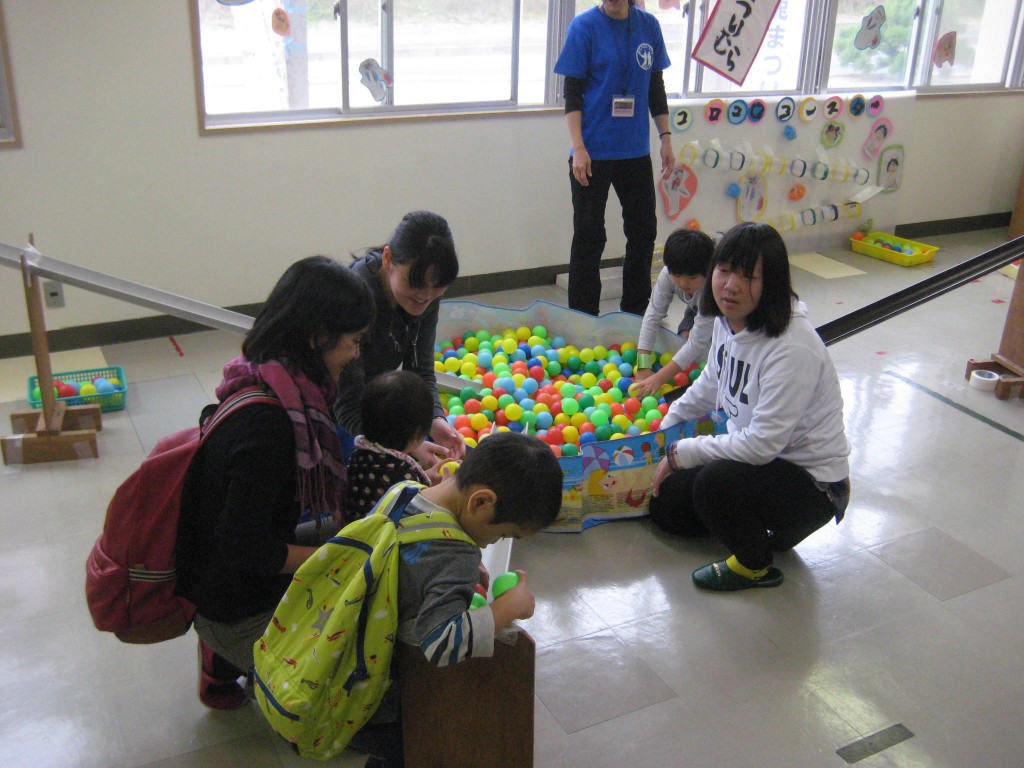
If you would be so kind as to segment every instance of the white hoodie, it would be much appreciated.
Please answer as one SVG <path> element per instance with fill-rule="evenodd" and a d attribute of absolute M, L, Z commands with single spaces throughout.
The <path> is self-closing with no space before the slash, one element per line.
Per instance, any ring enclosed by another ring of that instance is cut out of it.
<path fill-rule="evenodd" d="M 706 368 L 684 395 L 671 405 L 662 428 L 721 409 L 729 416 L 726 435 L 695 437 L 674 442 L 670 455 L 671 463 L 679 469 L 705 465 L 717 459 L 729 459 L 759 466 L 779 458 L 805 468 L 819 482 L 835 482 L 849 477 L 849 445 L 844 432 L 843 405 L 837 374 L 825 347 L 806 315 L 806 304 L 794 300 L 792 319 L 786 331 L 779 338 L 769 338 L 761 332 L 742 331 L 734 334 L 724 316 L 716 319 Z"/>

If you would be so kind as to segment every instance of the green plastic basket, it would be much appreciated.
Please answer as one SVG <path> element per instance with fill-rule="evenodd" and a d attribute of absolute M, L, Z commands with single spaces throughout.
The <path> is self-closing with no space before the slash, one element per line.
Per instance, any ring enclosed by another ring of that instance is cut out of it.
<path fill-rule="evenodd" d="M 117 391 L 111 393 L 81 396 L 60 397 L 56 399 L 70 405 L 78 405 L 97 404 L 101 406 L 101 412 L 106 412 L 122 410 L 127 406 L 125 402 L 128 386 L 124 371 L 120 365 L 110 367 L 58 373 L 52 374 L 55 380 L 61 380 L 65 382 L 90 383 L 97 378 L 117 379 L 121 385 Z M 33 391 L 38 385 L 38 376 L 32 376 L 28 378 L 27 389 L 27 399 L 32 408 L 38 409 L 42 408 L 42 400 L 33 397 Z"/>

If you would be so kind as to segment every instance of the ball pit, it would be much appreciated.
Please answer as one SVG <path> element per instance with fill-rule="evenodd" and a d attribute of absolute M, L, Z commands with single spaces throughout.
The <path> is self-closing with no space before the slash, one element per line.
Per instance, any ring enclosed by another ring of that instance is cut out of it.
<path fill-rule="evenodd" d="M 630 390 L 634 380 L 637 355 L 635 342 L 577 347 L 558 336 L 550 336 L 546 326 L 509 328 L 495 332 L 485 329 L 466 329 L 461 336 L 436 341 L 434 369 L 482 383 L 483 388 L 463 387 L 459 392 L 440 395 L 449 422 L 471 446 L 497 429 L 531 433 L 547 442 L 556 456 L 577 456 L 586 444 L 656 431 L 668 409 L 663 395 L 676 387 L 690 385 L 704 367 L 695 363 L 660 389 L 657 396 L 631 397 Z M 672 359 L 670 353 L 655 351 L 655 371 Z"/>

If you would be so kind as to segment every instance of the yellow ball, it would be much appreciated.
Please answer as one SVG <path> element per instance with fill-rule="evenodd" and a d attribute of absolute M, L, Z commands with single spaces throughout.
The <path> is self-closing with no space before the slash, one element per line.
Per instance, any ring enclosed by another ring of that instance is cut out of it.
<path fill-rule="evenodd" d="M 449 373 L 454 373 L 460 370 L 462 363 L 457 357 L 450 357 L 444 361 L 444 367 Z M 474 369 L 475 372 L 475 366 Z"/>
<path fill-rule="evenodd" d="M 637 348 L 635 343 L 631 342 L 626 342 L 621 345 L 621 349 L 623 352 L 631 350 L 635 350 Z"/>
<path fill-rule="evenodd" d="M 460 371 L 462 375 L 469 377 L 473 376 L 477 372 L 477 367 L 475 363 L 471 362 L 463 362 L 460 367 Z"/>
<path fill-rule="evenodd" d="M 578 412 L 570 417 L 570 424 L 574 427 L 578 428 L 588 421 L 587 416 L 582 412 Z"/>
<path fill-rule="evenodd" d="M 482 413 L 475 413 L 470 416 L 470 424 L 471 428 L 478 432 L 483 429 L 489 426 L 490 422 L 486 415 Z"/>
<path fill-rule="evenodd" d="M 586 363 L 593 361 L 595 358 L 594 351 L 589 348 L 585 348 L 580 351 L 579 355 L 581 362 Z"/>
<path fill-rule="evenodd" d="M 660 365 L 663 367 L 667 365 L 672 361 L 672 357 L 671 353 L 666 352 L 661 354 L 659 361 Z"/>
<path fill-rule="evenodd" d="M 516 351 L 517 347 L 517 342 L 512 339 L 506 339 L 502 341 L 501 346 L 502 350 L 507 354 L 511 354 Z"/>
<path fill-rule="evenodd" d="M 520 327 L 516 330 L 516 336 L 519 341 L 526 341 L 530 337 L 532 333 L 530 329 L 524 326 Z"/>
<path fill-rule="evenodd" d="M 578 429 L 574 426 L 571 425 L 564 428 L 562 434 L 566 443 L 577 443 L 580 436 Z"/>
<path fill-rule="evenodd" d="M 538 345 L 544 346 L 544 340 L 538 336 L 532 335 L 528 338 L 527 343 L 531 348 Z"/>
<path fill-rule="evenodd" d="M 607 359 L 608 351 L 604 346 L 599 345 L 593 347 L 592 350 L 594 354 L 594 359 L 599 360 Z"/>
<path fill-rule="evenodd" d="M 586 390 L 596 385 L 598 379 L 593 373 L 587 372 L 579 376 L 579 382 Z"/>
<path fill-rule="evenodd" d="M 612 417 L 611 421 L 623 431 L 625 431 L 630 425 L 630 421 L 628 417 L 623 414 L 619 414 Z"/>
<path fill-rule="evenodd" d="M 444 363 L 440 360 L 435 360 L 434 364 L 434 368 L 436 372 L 440 372 L 442 373 L 447 372 L 447 368 L 446 368 Z"/>
<path fill-rule="evenodd" d="M 498 399 L 492 395 L 487 395 L 480 400 L 482 408 L 495 412 L 498 410 Z"/>
<path fill-rule="evenodd" d="M 523 409 L 518 403 L 511 403 L 505 407 L 504 412 L 506 417 L 511 421 L 519 421 L 523 414 Z"/>
<path fill-rule="evenodd" d="M 468 437 L 462 437 L 467 446 L 474 448 L 477 447 L 478 443 L 474 438 Z"/>

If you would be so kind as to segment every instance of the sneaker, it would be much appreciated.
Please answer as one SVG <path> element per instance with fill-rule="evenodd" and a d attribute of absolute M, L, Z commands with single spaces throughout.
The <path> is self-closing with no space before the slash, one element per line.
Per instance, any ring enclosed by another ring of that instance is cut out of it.
<path fill-rule="evenodd" d="M 223 678 L 214 676 L 212 672 L 216 666 L 214 660 L 217 654 L 200 639 L 199 644 L 199 678 L 198 695 L 201 702 L 210 709 L 226 711 L 236 710 L 246 705 L 249 700 L 249 696 L 243 686 L 239 684 L 237 678 Z"/>
<path fill-rule="evenodd" d="M 768 588 L 780 586 L 783 581 L 783 573 L 775 567 L 770 567 L 767 573 L 759 579 L 750 579 L 734 572 L 726 566 L 726 561 L 722 560 L 696 569 L 692 574 L 692 579 L 695 585 L 700 588 L 715 591 L 735 591 L 752 588 Z"/>

